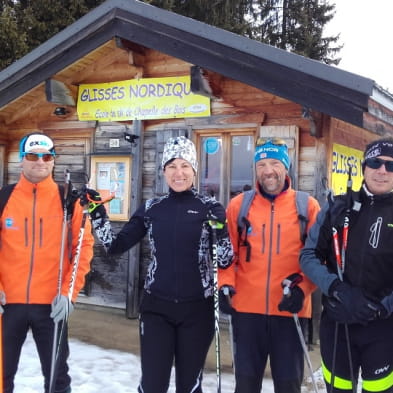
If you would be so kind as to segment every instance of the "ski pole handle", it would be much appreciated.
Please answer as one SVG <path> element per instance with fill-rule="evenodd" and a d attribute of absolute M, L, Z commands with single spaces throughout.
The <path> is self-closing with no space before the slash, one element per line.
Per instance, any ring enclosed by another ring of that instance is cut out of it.
<path fill-rule="evenodd" d="M 290 276 L 282 281 L 283 292 L 284 296 L 290 296 L 291 294 L 291 289 L 300 283 L 303 279 L 302 275 L 298 274 L 293 274 L 295 275 Z"/>

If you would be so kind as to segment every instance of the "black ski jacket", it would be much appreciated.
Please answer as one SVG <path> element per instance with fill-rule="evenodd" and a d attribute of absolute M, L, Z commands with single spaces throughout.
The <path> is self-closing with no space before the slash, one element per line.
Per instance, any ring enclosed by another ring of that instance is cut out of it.
<path fill-rule="evenodd" d="M 344 281 L 363 290 L 365 296 L 371 300 L 378 301 L 393 292 L 393 193 L 381 195 L 371 195 L 362 187 L 359 192 L 352 192 L 346 195 L 335 197 L 333 201 L 329 201 L 319 213 L 316 224 L 311 228 L 304 248 L 301 253 L 301 266 L 304 273 L 327 295 L 332 282 L 338 278 L 336 257 L 333 241 L 333 226 L 337 229 L 341 250 L 342 246 L 342 237 L 345 215 L 349 212 L 349 226 L 347 247 L 344 258 Z"/>
<path fill-rule="evenodd" d="M 213 198 L 198 194 L 194 188 L 188 191 L 178 193 L 171 190 L 167 195 L 147 200 L 143 205 L 139 207 L 128 222 L 117 235 L 114 235 L 109 243 L 108 253 L 113 254 L 122 253 L 134 246 L 147 234 L 150 245 L 150 259 L 145 282 L 145 291 L 163 299 L 178 301 L 187 301 L 201 299 L 213 295 L 212 233 L 207 220 L 209 211 L 217 217 L 220 222 L 225 222 L 225 211 L 222 205 Z M 232 263 L 233 251 L 225 224 L 224 229 L 217 229 L 217 260 L 219 268 L 226 268 Z"/>

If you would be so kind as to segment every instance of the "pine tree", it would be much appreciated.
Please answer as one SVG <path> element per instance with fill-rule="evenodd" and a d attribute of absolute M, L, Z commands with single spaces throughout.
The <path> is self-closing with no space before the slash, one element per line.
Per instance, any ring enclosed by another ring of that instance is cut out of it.
<path fill-rule="evenodd" d="M 306 57 L 321 61 L 327 64 L 333 64 L 337 65 L 341 59 L 335 57 L 343 46 L 336 45 L 339 39 L 339 35 L 328 37 L 323 36 L 324 27 L 334 16 L 335 5 L 331 5 L 325 0 L 259 0 L 256 5 L 259 15 L 254 15 L 255 20 L 259 20 L 254 29 L 255 38 L 273 46 L 302 55 Z"/>
<path fill-rule="evenodd" d="M 1 9 L 0 14 L 0 46 L 1 50 L 0 63 L 0 69 L 4 69 L 26 53 L 28 50 L 26 43 L 26 33 L 19 33 L 17 19 L 14 10 L 10 5 L 8 5 L 4 4 L 0 4 Z"/>
<path fill-rule="evenodd" d="M 20 0 L 14 5 L 17 13 L 20 26 L 25 26 L 27 34 L 27 44 L 30 51 L 50 38 L 57 33 L 80 18 L 92 8 L 104 1 L 91 1 L 88 7 L 85 0 Z"/>
<path fill-rule="evenodd" d="M 251 11 L 253 0 L 194 0 L 190 1 L 184 0 L 146 0 L 145 2 L 150 4 L 191 18 L 238 34 L 244 35 L 250 27 L 250 21 L 245 20 L 245 16 Z"/>
<path fill-rule="evenodd" d="M 335 57 L 342 47 L 337 45 L 340 36 L 324 37 L 323 32 L 325 26 L 334 16 L 335 5 L 329 5 L 328 0 L 143 0 L 147 3 L 227 30 L 313 59 L 320 60 L 328 64 L 338 64 L 340 59 Z M 0 69 L 7 66 L 56 34 L 94 8 L 105 0 L 0 0 L 0 15 L 2 19 L 0 25 Z"/>

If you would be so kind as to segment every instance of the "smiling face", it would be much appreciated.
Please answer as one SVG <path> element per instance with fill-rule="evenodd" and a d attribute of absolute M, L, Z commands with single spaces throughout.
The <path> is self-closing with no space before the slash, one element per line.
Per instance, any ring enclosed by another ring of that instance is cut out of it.
<path fill-rule="evenodd" d="M 194 181 L 195 173 L 190 163 L 182 158 L 177 158 L 167 164 L 164 169 L 164 176 L 167 183 L 170 188 L 176 192 L 180 192 L 185 191 L 191 188 Z"/>
<path fill-rule="evenodd" d="M 385 165 L 381 165 L 379 169 L 372 169 L 366 165 L 364 168 L 364 180 L 368 190 L 375 195 L 388 193 L 393 190 L 393 172 L 387 172 Z M 378 156 L 379 159 L 387 161 L 393 161 L 393 158 L 389 156 Z"/>
<path fill-rule="evenodd" d="M 22 158 L 21 165 L 22 171 L 27 180 L 28 180 L 32 183 L 36 184 L 44 180 L 49 176 L 51 176 L 53 170 L 54 164 L 54 160 L 48 161 L 43 161 L 43 158 L 41 157 L 36 161 L 30 161 L 25 157 Z M 40 148 L 30 150 L 30 153 L 47 153 L 52 154 L 48 150 Z"/>
<path fill-rule="evenodd" d="M 260 185 L 265 192 L 272 195 L 278 195 L 284 188 L 287 171 L 285 167 L 282 162 L 276 159 L 263 159 L 256 162 L 256 174 L 257 180 Z"/>

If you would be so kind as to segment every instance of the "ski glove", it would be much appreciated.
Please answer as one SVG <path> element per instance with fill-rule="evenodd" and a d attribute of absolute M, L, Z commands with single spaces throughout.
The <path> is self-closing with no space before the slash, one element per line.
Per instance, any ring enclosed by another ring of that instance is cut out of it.
<path fill-rule="evenodd" d="M 281 285 L 284 289 L 284 293 L 282 298 L 278 306 L 279 311 L 287 311 L 293 314 L 298 313 L 302 309 L 304 300 L 304 292 L 297 284 L 301 282 L 303 278 L 300 274 L 294 273 L 286 278 Z"/>
<path fill-rule="evenodd" d="M 89 214 L 91 219 L 94 220 L 101 218 L 107 218 L 107 212 L 105 207 L 102 202 L 102 199 L 100 195 L 96 190 L 92 189 L 86 188 L 83 193 L 80 199 L 80 204 L 83 206 L 87 205 Z"/>
<path fill-rule="evenodd" d="M 235 311 L 231 304 L 231 300 L 232 296 L 236 293 L 236 291 L 233 286 L 227 285 L 225 285 L 220 288 L 219 293 L 219 308 L 222 313 L 231 315 Z"/>
<path fill-rule="evenodd" d="M 2 291 L 0 291 L 0 315 L 3 314 L 4 310 L 2 306 L 6 304 L 6 296 L 4 292 Z"/>
<path fill-rule="evenodd" d="M 211 205 L 207 218 L 209 225 L 216 230 L 217 239 L 221 239 L 224 237 L 228 236 L 228 233 L 226 225 L 226 218 L 225 211 L 224 207 L 220 204 L 218 203 L 214 203 L 216 204 Z"/>
<path fill-rule="evenodd" d="M 392 315 L 393 311 L 393 291 L 391 294 L 383 298 L 380 305 L 379 310 L 379 317 L 383 319 L 389 318 Z"/>
<path fill-rule="evenodd" d="M 60 321 L 67 320 L 69 316 L 72 312 L 74 308 L 73 304 L 69 301 L 68 297 L 67 297 L 63 295 L 57 295 L 53 300 L 52 302 L 51 309 L 52 310 L 50 316 L 54 321 L 54 323 L 59 323 Z"/>
<path fill-rule="evenodd" d="M 331 284 L 329 291 L 329 296 L 324 305 L 328 316 L 332 319 L 340 323 L 353 324 L 358 324 L 367 325 L 369 321 L 373 320 L 377 318 L 379 309 L 377 305 L 366 298 L 360 288 L 352 286 L 337 279 Z"/>

